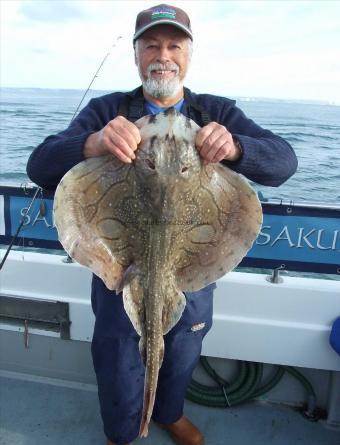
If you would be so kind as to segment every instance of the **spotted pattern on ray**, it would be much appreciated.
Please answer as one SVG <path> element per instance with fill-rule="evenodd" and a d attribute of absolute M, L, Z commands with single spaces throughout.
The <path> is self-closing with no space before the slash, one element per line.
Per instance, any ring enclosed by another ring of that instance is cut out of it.
<path fill-rule="evenodd" d="M 59 185 L 55 195 L 54 218 L 61 243 L 72 258 L 91 269 L 95 274 L 102 278 L 108 288 L 123 292 L 124 308 L 140 338 L 139 349 L 146 368 L 143 411 L 140 435 L 146 435 L 153 408 L 159 369 L 162 363 L 164 348 L 163 337 L 180 319 L 186 304 L 183 291 L 195 291 L 218 279 L 237 265 L 250 248 L 260 229 L 262 218 L 261 207 L 256 195 L 245 179 L 222 165 L 216 164 L 203 165 L 194 144 L 196 134 L 199 129 L 196 123 L 172 109 L 164 113 L 145 117 L 136 122 L 141 134 L 141 141 L 133 164 L 125 164 L 110 155 L 89 159 L 77 165 L 66 174 Z"/>

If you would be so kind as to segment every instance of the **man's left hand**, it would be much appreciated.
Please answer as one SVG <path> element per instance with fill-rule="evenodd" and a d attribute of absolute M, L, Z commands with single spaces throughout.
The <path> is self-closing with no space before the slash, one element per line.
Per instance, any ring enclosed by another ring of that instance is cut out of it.
<path fill-rule="evenodd" d="M 240 148 L 234 141 L 231 133 L 224 126 L 214 122 L 210 122 L 209 124 L 201 128 L 197 133 L 195 143 L 201 157 L 208 163 L 216 163 L 222 160 L 236 161 L 240 158 L 241 154 Z"/>

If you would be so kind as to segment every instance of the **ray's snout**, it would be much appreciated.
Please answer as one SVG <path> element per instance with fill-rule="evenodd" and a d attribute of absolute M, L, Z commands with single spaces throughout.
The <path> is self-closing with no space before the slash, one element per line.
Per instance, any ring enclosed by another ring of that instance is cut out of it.
<path fill-rule="evenodd" d="M 182 163 L 178 165 L 176 170 L 174 170 L 174 166 L 169 164 L 167 165 L 158 165 L 152 160 L 148 158 L 145 158 L 144 161 L 145 169 L 150 171 L 149 172 L 149 173 L 153 173 L 158 175 L 161 177 L 165 175 L 168 177 L 171 176 L 181 176 L 187 173 L 187 175 L 192 167 L 189 162 Z"/>
<path fill-rule="evenodd" d="M 157 177 L 159 181 L 168 180 L 172 178 L 180 179 L 181 177 L 186 178 L 191 173 L 199 172 L 201 165 L 201 161 L 198 153 L 195 147 L 183 138 L 175 138 L 174 136 L 170 138 L 152 137 L 150 141 L 146 140 L 142 142 L 137 153 L 135 164 L 137 172 L 144 175 Z"/>

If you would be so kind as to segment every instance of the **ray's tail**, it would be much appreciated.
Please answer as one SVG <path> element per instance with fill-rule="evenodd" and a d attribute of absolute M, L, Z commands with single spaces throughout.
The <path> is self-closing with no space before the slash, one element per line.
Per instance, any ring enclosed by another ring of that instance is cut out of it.
<path fill-rule="evenodd" d="M 146 357 L 146 366 L 144 388 L 144 397 L 140 431 L 139 433 L 140 437 L 146 437 L 148 434 L 148 428 L 151 418 L 154 406 L 156 392 L 159 372 L 163 360 L 164 352 L 164 341 L 162 335 L 156 338 L 152 332 L 146 339 L 146 349 L 142 355 L 142 356 Z M 141 344 L 143 344 L 143 337 L 141 340 Z M 142 345 L 141 349 L 143 349 Z"/>

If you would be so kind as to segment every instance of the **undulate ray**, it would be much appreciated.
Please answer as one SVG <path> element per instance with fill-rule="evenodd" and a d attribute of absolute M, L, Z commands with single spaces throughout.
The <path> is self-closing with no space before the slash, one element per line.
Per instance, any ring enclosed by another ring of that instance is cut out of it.
<path fill-rule="evenodd" d="M 241 176 L 220 164 L 203 165 L 194 144 L 199 126 L 175 110 L 171 109 L 163 113 L 145 117 L 136 122 L 141 134 L 141 142 L 136 154 L 136 160 L 131 164 L 125 164 L 111 155 L 85 160 L 69 171 L 62 179 L 55 194 L 54 217 L 60 241 L 70 256 L 80 263 L 88 267 L 103 280 L 109 289 L 123 292 L 124 307 L 135 329 L 140 336 L 140 352 L 146 368 L 144 388 L 144 400 L 140 436 L 146 436 L 153 409 L 159 371 L 164 353 L 163 337 L 180 319 L 186 304 L 183 291 L 195 291 L 215 281 L 238 265 L 252 245 L 259 232 L 262 221 L 261 206 L 255 192 Z"/>

